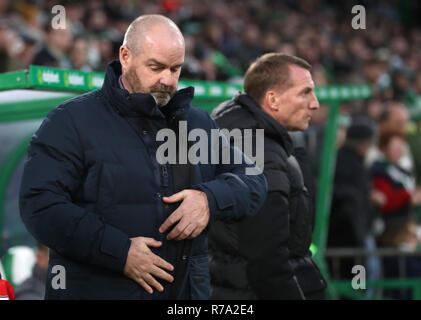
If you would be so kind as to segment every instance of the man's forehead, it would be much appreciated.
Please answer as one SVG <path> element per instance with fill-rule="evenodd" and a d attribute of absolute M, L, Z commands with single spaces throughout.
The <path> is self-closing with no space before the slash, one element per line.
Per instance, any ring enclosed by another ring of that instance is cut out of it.
<path fill-rule="evenodd" d="M 142 44 L 148 46 L 167 46 L 177 48 L 184 48 L 184 41 L 183 37 L 174 35 L 166 32 L 154 33 L 153 32 L 145 34 L 142 40 Z"/>
<path fill-rule="evenodd" d="M 182 62 L 184 59 L 185 50 L 183 41 L 174 37 L 170 37 L 167 35 L 161 37 L 154 35 L 149 34 L 144 37 L 140 50 L 145 58 L 150 59 L 152 58 L 164 64 L 168 63 L 169 61 L 174 62 L 174 60 L 179 60 Z"/>
<path fill-rule="evenodd" d="M 302 67 L 295 65 L 291 65 L 289 66 L 290 70 L 290 78 L 293 84 L 298 86 L 309 86 L 314 87 L 314 82 L 311 75 L 310 71 Z"/>

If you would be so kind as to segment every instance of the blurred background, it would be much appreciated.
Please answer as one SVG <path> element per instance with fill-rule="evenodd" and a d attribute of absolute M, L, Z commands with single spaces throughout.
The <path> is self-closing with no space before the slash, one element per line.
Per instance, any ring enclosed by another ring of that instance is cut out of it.
<path fill-rule="evenodd" d="M 345 85 L 369 85 L 370 98 L 340 102 L 334 127 L 327 126 L 332 103 L 322 104 L 306 133 L 294 135 L 294 139 L 305 144 L 311 157 L 315 183 L 315 198 L 328 200 L 329 204 L 323 215 L 316 216 L 317 234 L 322 240 L 314 247 L 323 255 L 318 261 L 327 265 L 324 271 L 330 280 L 333 298 L 378 298 L 421 299 L 420 210 L 421 190 L 421 2 L 406 0 L 369 0 L 363 1 L 293 0 L 274 1 L 264 0 L 200 0 L 133 1 L 129 0 L 86 0 L 82 1 L 0 0 L 0 74 L 28 69 L 30 65 L 35 65 L 94 72 L 104 72 L 108 62 L 116 58 L 126 30 L 131 21 L 142 14 L 163 14 L 172 19 L 180 28 L 186 40 L 186 56 L 180 79 L 187 80 L 241 84 L 244 72 L 254 59 L 267 52 L 281 52 L 305 58 L 313 66 L 312 73 L 317 87 Z M 25 139 L 37 129 L 43 119 L 27 117 L 22 121 L 1 120 L 17 99 L 32 101 L 35 95 L 42 96 L 46 92 L 38 92 L 27 95 L 17 91 L 6 91 L 3 87 L 0 98 L 0 254 L 5 274 L 17 285 L 31 274 L 31 266 L 36 264 L 36 243 L 26 231 L 20 220 L 17 200 L 24 159 L 17 150 L 25 150 Z M 351 268 L 358 264 L 366 267 L 368 286 L 360 295 L 350 288 Z M 331 166 L 332 176 L 330 181 L 321 183 L 323 153 L 326 149 L 327 135 L 334 139 Z M 66 30 L 51 29 L 52 7 L 58 3 L 66 9 Z M 353 5 L 363 5 L 366 12 L 366 29 L 353 30 L 351 23 L 354 16 L 351 12 Z M 8 80 L 0 75 L 0 87 Z M 51 93 L 55 99 L 64 93 Z"/>

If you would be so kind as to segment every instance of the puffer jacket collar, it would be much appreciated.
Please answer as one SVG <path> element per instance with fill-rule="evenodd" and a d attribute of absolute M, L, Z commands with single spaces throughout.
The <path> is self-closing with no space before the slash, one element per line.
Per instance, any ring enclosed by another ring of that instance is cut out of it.
<path fill-rule="evenodd" d="M 118 113 L 124 116 L 133 117 L 143 117 L 160 119 L 165 117 L 157 105 L 152 95 L 139 93 L 130 94 L 127 90 L 120 88 L 118 80 L 122 72 L 122 70 L 119 60 L 113 60 L 108 64 L 105 79 L 101 90 L 107 99 Z M 194 96 L 194 87 L 188 87 L 177 91 L 167 105 L 171 115 L 176 116 L 182 115 L 186 113 L 190 107 L 190 103 Z"/>
<path fill-rule="evenodd" d="M 232 100 L 222 105 L 215 110 L 215 117 L 217 118 L 230 109 L 234 110 L 236 108 L 240 107 L 253 115 L 252 119 L 239 116 L 238 120 L 239 128 L 259 128 L 264 129 L 265 135 L 281 143 L 289 157 L 293 151 L 293 143 L 291 138 L 286 129 L 268 114 L 264 111 L 261 108 L 251 97 L 246 94 L 237 93 Z"/>

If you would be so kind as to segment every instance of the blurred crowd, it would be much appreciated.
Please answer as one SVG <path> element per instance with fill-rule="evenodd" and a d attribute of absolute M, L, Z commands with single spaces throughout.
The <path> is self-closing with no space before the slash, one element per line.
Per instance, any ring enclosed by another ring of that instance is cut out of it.
<path fill-rule="evenodd" d="M 421 202 L 421 34 L 421 5 L 420 1 L 400 0 L 335 1 L 331 0 L 270 1 L 266 0 L 159 0 L 74 0 L 70 1 L 34 0 L 0 0 L 0 73 L 28 68 L 32 64 L 88 71 L 103 71 L 110 60 L 116 58 L 126 30 L 131 21 L 141 14 L 164 14 L 173 20 L 184 33 L 186 44 L 186 55 L 181 78 L 200 80 L 241 82 L 244 73 L 252 60 L 267 52 L 281 52 L 298 56 L 307 60 L 313 66 L 312 75 L 317 86 L 346 83 L 367 83 L 372 87 L 372 99 L 342 104 L 337 139 L 338 157 L 333 190 L 331 216 L 328 245 L 332 247 L 362 247 L 383 246 L 415 251 L 419 243 L 418 224 L 421 220 L 417 210 Z M 315 115 L 307 134 L 308 149 L 314 160 L 314 167 L 318 168 L 328 108 L 324 106 Z M 55 30 L 51 28 L 52 7 L 57 4 L 63 5 L 66 11 L 66 30 Z M 351 24 L 354 15 L 350 11 L 356 3 L 366 8 L 366 29 L 354 30 Z M 393 261 L 384 268 L 393 272 Z"/>
<path fill-rule="evenodd" d="M 179 25 L 186 38 L 186 62 L 183 72 L 183 78 L 226 81 L 241 77 L 252 60 L 266 52 L 280 51 L 302 57 L 313 65 L 314 78 L 319 86 L 329 83 L 366 82 L 373 84 L 388 98 L 401 99 L 411 89 L 420 89 L 421 81 L 417 74 L 421 67 L 421 52 L 415 49 L 421 46 L 421 30 L 416 26 L 420 5 L 413 1 L 402 0 L 388 1 L 359 1 L 366 9 L 366 30 L 354 30 L 350 24 L 354 14 L 350 13 L 355 1 L 289 0 L 284 1 L 252 0 L 239 1 L 209 0 L 198 1 L 190 0 L 80 0 L 64 1 L 42 0 L 0 0 L 0 45 L 1 59 L 0 72 L 26 68 L 30 63 L 85 70 L 104 71 L 105 65 L 109 60 L 118 56 L 118 49 L 121 44 L 124 32 L 131 21 L 141 14 L 158 13 L 168 16 Z M 66 30 L 55 30 L 51 29 L 51 21 L 54 16 L 50 9 L 58 3 L 66 9 Z"/>

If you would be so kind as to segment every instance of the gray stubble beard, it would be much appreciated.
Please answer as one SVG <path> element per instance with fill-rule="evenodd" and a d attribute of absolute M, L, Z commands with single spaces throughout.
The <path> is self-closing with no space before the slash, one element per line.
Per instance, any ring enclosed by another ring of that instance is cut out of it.
<path fill-rule="evenodd" d="M 158 107 L 162 107 L 168 104 L 175 92 L 173 93 L 168 90 L 164 92 L 157 92 L 153 90 L 158 90 L 160 89 L 155 86 L 151 88 L 151 92 L 145 92 L 145 90 L 143 90 L 141 82 L 136 73 L 133 69 L 129 69 L 127 73 L 126 80 L 128 83 L 131 89 L 134 93 L 142 93 L 151 94 L 155 101 Z"/>

